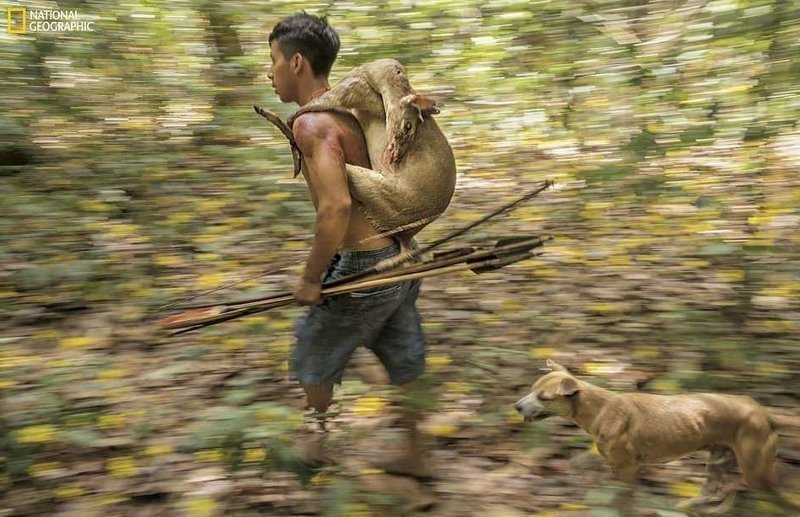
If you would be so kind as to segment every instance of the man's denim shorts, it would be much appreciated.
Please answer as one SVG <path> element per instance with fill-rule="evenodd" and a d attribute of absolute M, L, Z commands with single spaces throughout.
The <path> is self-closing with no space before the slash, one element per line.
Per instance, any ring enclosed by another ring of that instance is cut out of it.
<path fill-rule="evenodd" d="M 290 360 L 291 376 L 306 385 L 316 385 L 340 383 L 343 371 L 357 346 L 365 346 L 373 351 L 387 370 L 392 384 L 400 385 L 414 380 L 423 372 L 425 361 L 425 342 L 421 327 L 421 319 L 415 304 L 420 288 L 420 280 L 415 280 L 324 298 L 320 305 L 310 307 L 309 312 L 299 319 L 296 328 L 297 343 Z M 399 253 L 399 245 L 395 244 L 384 249 L 360 251 L 347 251 L 334 256 L 322 282 L 328 282 L 363 270 Z"/>

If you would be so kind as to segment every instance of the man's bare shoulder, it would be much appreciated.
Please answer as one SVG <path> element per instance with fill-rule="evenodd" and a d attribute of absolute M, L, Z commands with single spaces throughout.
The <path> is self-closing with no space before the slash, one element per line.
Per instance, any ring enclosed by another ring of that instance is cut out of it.
<path fill-rule="evenodd" d="M 329 113 L 323 112 L 309 112 L 301 115 L 293 122 L 292 130 L 296 141 L 302 152 L 312 151 L 314 143 L 321 140 L 338 139 L 340 130 L 336 120 Z"/>

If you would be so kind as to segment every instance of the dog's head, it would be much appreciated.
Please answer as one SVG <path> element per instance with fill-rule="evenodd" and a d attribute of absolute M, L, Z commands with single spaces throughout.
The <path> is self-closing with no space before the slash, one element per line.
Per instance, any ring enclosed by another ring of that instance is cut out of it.
<path fill-rule="evenodd" d="M 515 407 L 523 416 L 526 421 L 536 421 L 552 416 L 572 416 L 572 405 L 570 398 L 575 396 L 579 391 L 579 381 L 574 377 L 562 366 L 548 359 L 546 365 L 552 371 L 539 379 L 532 387 L 531 393 L 516 402 Z"/>

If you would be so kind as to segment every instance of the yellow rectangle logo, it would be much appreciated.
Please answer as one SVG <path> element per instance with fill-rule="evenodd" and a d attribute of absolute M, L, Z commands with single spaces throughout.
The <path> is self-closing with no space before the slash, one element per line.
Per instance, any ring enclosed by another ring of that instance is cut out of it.
<path fill-rule="evenodd" d="M 9 7 L 7 10 L 7 34 L 25 34 L 27 22 L 26 9 L 25 7 Z"/>

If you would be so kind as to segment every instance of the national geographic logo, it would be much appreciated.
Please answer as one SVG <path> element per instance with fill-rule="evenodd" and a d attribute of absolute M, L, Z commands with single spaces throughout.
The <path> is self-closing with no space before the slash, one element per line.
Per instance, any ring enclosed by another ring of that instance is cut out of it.
<path fill-rule="evenodd" d="M 23 6 L 22 8 L 7 8 L 7 34 L 24 34 L 26 31 L 26 10 Z"/>
<path fill-rule="evenodd" d="M 74 10 L 27 9 L 23 7 L 8 7 L 7 12 L 7 34 L 22 34 L 44 32 L 94 32 L 94 22 L 81 20 L 80 14 Z"/>

